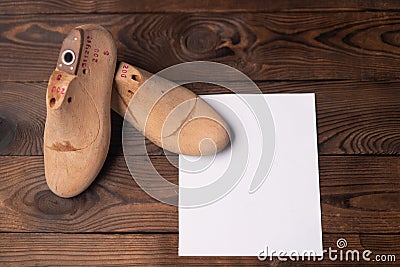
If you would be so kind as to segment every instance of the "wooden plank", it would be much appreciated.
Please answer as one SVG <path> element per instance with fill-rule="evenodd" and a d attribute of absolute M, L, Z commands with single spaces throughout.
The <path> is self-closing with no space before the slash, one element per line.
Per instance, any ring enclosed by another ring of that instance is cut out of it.
<path fill-rule="evenodd" d="M 334 233 L 346 232 L 357 233 L 400 232 L 400 209 L 398 204 L 400 203 L 400 171 L 399 167 L 400 161 L 400 157 L 338 157 L 320 157 L 319 163 L 322 216 L 323 231 Z M 387 226 L 392 229 L 383 229 Z"/>
<path fill-rule="evenodd" d="M 147 231 L 164 232 L 177 231 L 178 224 L 177 219 L 177 208 L 163 204 L 149 197 L 132 179 L 127 168 L 123 157 L 114 157 L 108 158 L 100 175 L 88 190 L 76 197 L 69 199 L 62 199 L 53 194 L 48 188 L 45 181 L 43 157 L 32 156 L 28 157 L 0 157 L 1 166 L 0 175 L 1 179 L 0 192 L 0 214 L 1 222 L 0 231 L 67 232 L 103 232 L 114 231 L 118 232 L 133 231 Z M 160 161 L 157 168 L 166 168 L 162 173 L 167 176 L 177 178 L 177 170 L 167 166 L 164 162 Z"/>
<path fill-rule="evenodd" d="M 400 101 L 400 82 L 261 82 L 257 84 L 263 93 L 316 93 L 318 137 L 320 155 L 335 154 L 384 155 L 400 155 L 400 110 L 397 105 Z M 25 83 L 3 82 L 0 86 L 0 149 L 0 155 L 43 155 L 43 130 L 46 113 L 45 108 L 45 93 L 46 83 Z M 122 127 L 123 119 L 113 112 L 112 121 L 112 134 L 110 150 L 111 155 L 122 155 Z M 213 85 L 201 84 L 193 84 L 187 86 L 197 94 L 207 94 L 230 93 L 230 91 Z M 132 139 L 128 139 L 130 145 L 134 148 L 143 142 L 143 137 L 139 132 L 135 132 Z M 152 155 L 159 155 L 164 154 L 162 150 L 150 142 L 146 141 L 148 153 Z M 140 154 L 139 149 L 132 149 L 131 155 Z M 240 89 L 240 82 L 236 87 L 241 92 L 246 92 Z"/>
<path fill-rule="evenodd" d="M 124 235 L 74 234 L 30 234 L 2 233 L 0 237 L 0 263 L 5 264 L 11 264 L 20 266 L 33 265 L 116 265 L 120 266 L 135 265 L 153 266 L 157 265 L 188 266 L 266 266 L 297 266 L 303 262 L 289 260 L 280 262 L 277 257 L 260 262 L 256 257 L 178 257 L 178 234 L 128 234 Z M 306 265 L 318 266 L 369 265 L 376 266 L 377 262 L 373 261 L 377 255 L 393 255 L 398 259 L 400 255 L 399 251 L 400 235 L 367 235 L 349 234 L 345 236 L 349 246 L 342 250 L 344 254 L 349 250 L 358 250 L 360 254 L 360 261 L 340 261 L 340 252 L 336 251 L 331 254 L 337 256 L 337 261 L 331 261 L 327 252 L 323 261 L 308 260 Z M 337 239 L 344 237 L 336 234 L 327 234 L 323 236 L 324 249 L 337 249 L 336 244 Z M 366 250 L 372 251 L 369 262 L 362 260 L 362 253 Z M 387 265 L 396 263 L 392 262 L 381 263 Z"/>
<path fill-rule="evenodd" d="M 46 115 L 45 96 L 46 92 L 42 84 L 31 84 L 9 83 L 0 83 L 0 150 L 2 155 L 14 154 L 29 155 L 43 154 L 43 140 L 44 124 Z"/>
<path fill-rule="evenodd" d="M 119 59 L 134 64 L 154 73 L 175 64 L 188 61 L 202 60 L 215 61 L 230 65 L 245 73 L 254 80 L 322 80 L 326 79 L 367 80 L 384 80 L 397 79 L 400 75 L 400 59 L 399 44 L 396 34 L 400 29 L 400 14 L 396 12 L 329 12 L 327 13 L 254 13 L 212 14 L 208 13 L 152 14 L 99 14 L 9 15 L 0 17 L 0 47 L 2 54 L 0 61 L 0 81 L 40 81 L 47 80 L 55 65 L 62 40 L 71 29 L 79 24 L 90 23 L 102 24 L 112 32 L 118 47 Z"/>
<path fill-rule="evenodd" d="M 309 0 L 298 1 L 294 0 L 285 0 L 277 1 L 269 0 L 261 1 L 257 0 L 241 1 L 217 0 L 219 1 L 201 0 L 195 1 L 185 0 L 177 1 L 173 0 L 155 1 L 122 0 L 92 1 L 86 1 L 82 0 L 74 1 L 69 0 L 63 1 L 45 0 L 32 2 L 25 0 L 12 1 L 6 0 L 0 3 L 0 14 L 42 14 L 65 13 L 120 13 L 143 12 L 239 12 L 274 12 L 281 11 L 288 12 L 311 11 L 315 12 L 320 11 L 363 11 L 396 10 L 400 9 L 399 1 L 393 0 L 385 0 L 381 1 L 367 0 L 362 1 L 354 0 L 325 0 L 322 5 L 319 1 Z"/>
<path fill-rule="evenodd" d="M 75 198 L 61 199 L 50 192 L 45 182 L 43 160 L 41 156 L 20 157 L 2 156 L 0 160 L 0 226 L 0 232 L 170 232 L 178 232 L 178 219 L 177 208 L 158 202 L 145 193 L 133 180 L 122 156 L 109 157 L 100 175 L 89 189 Z M 400 157 L 385 157 L 321 156 L 319 160 L 320 168 L 320 179 L 323 233 L 400 233 L 400 210 L 398 204 L 400 200 Z M 152 156 L 150 159 L 157 171 L 166 179 L 173 183 L 178 184 L 178 171 L 164 156 Z M 153 174 L 142 166 L 134 170 L 136 177 L 150 181 L 155 178 Z M 138 165 L 143 166 L 149 161 L 146 156 L 135 156 L 129 160 L 135 160 Z M 177 161 L 177 156 L 172 156 L 173 160 Z"/>

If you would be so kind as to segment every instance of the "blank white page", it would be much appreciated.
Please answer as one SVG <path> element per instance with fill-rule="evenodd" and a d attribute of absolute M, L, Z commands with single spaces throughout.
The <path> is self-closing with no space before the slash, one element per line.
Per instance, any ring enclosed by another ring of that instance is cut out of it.
<path fill-rule="evenodd" d="M 227 169 L 232 155 L 242 155 L 244 160 L 248 158 L 246 168 L 240 181 L 226 195 L 212 203 L 198 207 L 185 208 L 179 206 L 179 256 L 257 256 L 261 250 L 268 249 L 268 255 L 273 251 L 297 252 L 300 256 L 306 251 L 312 250 L 318 255 L 322 255 L 322 238 L 319 181 L 316 119 L 314 94 L 237 95 L 233 94 L 219 95 L 202 96 L 202 98 L 215 108 L 228 123 L 234 136 L 231 146 L 215 156 L 216 158 L 179 156 L 179 183 L 181 187 L 196 188 L 214 183 Z M 248 191 L 253 180 L 258 163 L 263 146 L 262 133 L 271 129 L 259 129 L 255 116 L 241 99 L 251 102 L 257 98 L 265 98 L 271 111 L 275 127 L 275 153 L 269 173 L 265 180 L 253 194 Z M 190 203 L 190 194 L 180 194 L 180 203 Z M 244 127 L 246 135 L 242 132 Z M 237 115 L 232 117 L 232 112 Z"/>

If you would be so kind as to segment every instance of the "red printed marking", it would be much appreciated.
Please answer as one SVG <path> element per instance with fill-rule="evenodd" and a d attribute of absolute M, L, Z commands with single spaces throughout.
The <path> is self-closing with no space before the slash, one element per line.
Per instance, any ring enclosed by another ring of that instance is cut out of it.
<path fill-rule="evenodd" d="M 81 67 L 84 69 L 82 70 L 86 70 L 87 66 L 88 56 L 89 58 L 91 47 L 92 38 L 89 34 L 86 38 L 85 49 L 83 55 L 83 57 Z"/>
<path fill-rule="evenodd" d="M 119 75 L 123 78 L 127 78 L 127 74 L 126 76 L 127 72 L 127 69 L 130 67 L 128 65 L 124 65 L 122 66 L 121 75 Z"/>
<path fill-rule="evenodd" d="M 65 94 L 65 89 L 64 87 L 62 88 L 55 86 L 53 86 L 51 90 L 51 92 L 55 93 L 53 92 L 55 92 L 63 94 Z"/>
<path fill-rule="evenodd" d="M 61 80 L 62 76 L 60 73 L 57 77 L 57 80 Z"/>
<path fill-rule="evenodd" d="M 94 51 L 92 61 L 93 62 L 97 63 L 98 61 L 99 54 L 98 54 L 100 50 L 97 48 L 95 48 Z"/>
<path fill-rule="evenodd" d="M 81 65 L 83 73 L 87 72 L 86 71 L 87 65 L 90 60 L 94 63 L 98 63 L 101 53 L 99 48 L 95 48 L 93 49 L 93 53 L 91 53 L 92 46 L 92 42 L 93 38 L 92 37 L 88 35 L 86 39 L 85 45 L 85 49 L 83 53 L 82 61 Z M 107 56 L 111 53 L 107 50 L 106 50 L 102 53 L 106 56 Z"/>

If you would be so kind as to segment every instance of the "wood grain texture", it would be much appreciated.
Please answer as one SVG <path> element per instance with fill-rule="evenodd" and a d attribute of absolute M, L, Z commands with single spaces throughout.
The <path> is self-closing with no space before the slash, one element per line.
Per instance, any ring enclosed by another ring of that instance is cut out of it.
<path fill-rule="evenodd" d="M 361 1 L 357 0 L 325 0 L 322 6 L 319 1 L 311 0 L 305 0 L 301 1 L 293 0 L 283 0 L 279 1 L 267 0 L 256 0 L 238 1 L 220 0 L 216 1 L 204 0 L 193 1 L 189 0 L 183 0 L 179 1 L 173 0 L 156 1 L 120 0 L 113 1 L 109 0 L 103 1 L 98 0 L 92 1 L 86 1 L 82 0 L 74 1 L 69 0 L 63 1 L 48 0 L 34 1 L 20 0 L 16 1 L 7 0 L 0 2 L 0 14 L 40 14 L 63 13 L 120 13 L 143 12 L 234 12 L 242 11 L 251 12 L 275 12 L 279 11 L 288 12 L 311 11 L 363 11 L 396 10 L 400 9 L 399 1 L 393 0 L 376 1 L 372 0 Z"/>
<path fill-rule="evenodd" d="M 154 73 L 177 63 L 199 60 L 220 62 L 236 68 L 255 80 L 263 93 L 316 93 L 322 219 L 324 248 L 335 247 L 338 238 L 346 238 L 349 249 L 372 250 L 374 254 L 395 254 L 398 262 L 400 258 L 400 80 L 400 37 L 400 2 L 396 0 L 325 0 L 240 1 L 182 0 L 147 1 L 129 0 L 63 0 L 16 1 L 0 0 L 0 260 L 0 266 L 65 265 L 93 265 L 250 266 L 297 266 L 302 265 L 323 266 L 364 265 L 376 266 L 378 262 L 333 262 L 326 259 L 321 262 L 281 262 L 277 260 L 261 262 L 254 257 L 178 257 L 178 209 L 161 203 L 146 194 L 131 177 L 122 154 L 121 133 L 123 120 L 112 111 L 112 134 L 109 156 L 100 174 L 88 190 L 71 199 L 63 199 L 52 194 L 45 183 L 43 159 L 43 132 L 45 117 L 45 91 L 49 77 L 55 66 L 61 44 L 67 33 L 77 25 L 88 23 L 102 24 L 110 30 L 117 44 L 119 60 L 134 64 Z M 150 159 L 138 154 L 137 149 L 144 140 L 136 131 L 134 137 L 127 141 L 133 150 L 129 159 L 141 164 L 151 161 L 162 176 L 174 183 L 178 183 L 178 170 L 163 156 L 163 151 L 149 141 L 144 139 Z M 189 88 L 197 94 L 230 93 L 226 89 L 206 84 L 189 84 Z M 142 167 L 135 170 L 138 177 L 150 180 L 155 176 Z M 232 85 L 242 93 L 247 92 L 238 84 Z M 177 155 L 169 157 L 177 165 Z"/>
<path fill-rule="evenodd" d="M 46 84 L 32 84 L 10 83 L 0 83 L 0 150 L 2 155 L 15 154 L 27 155 L 43 154 L 43 137 L 46 112 L 45 96 L 46 94 Z"/>
<path fill-rule="evenodd" d="M 8 157 L 2 156 L 0 160 L 1 169 L 0 174 L 1 179 L 0 192 L 0 212 L 1 222 L 0 231 L 32 232 L 109 232 L 144 231 L 162 232 L 177 231 L 177 211 L 176 207 L 165 205 L 149 197 L 132 179 L 127 168 L 123 157 L 108 158 L 99 176 L 88 190 L 74 198 L 66 199 L 58 197 L 51 192 L 45 182 L 43 157 Z M 158 165 L 163 176 L 177 178 L 177 170 L 168 166 L 165 162 L 159 160 Z"/>
<path fill-rule="evenodd" d="M 320 155 L 334 154 L 381 155 L 400 155 L 400 82 L 258 82 L 258 86 L 263 93 L 316 93 L 317 116 L 319 151 Z M 3 82 L 0 86 L 0 149 L 0 155 L 43 155 L 43 130 L 46 113 L 45 108 L 45 97 L 46 83 L 25 83 Z M 110 154 L 115 155 L 122 155 L 122 134 L 123 119 L 112 111 L 112 132 Z M 130 148 L 129 155 L 138 155 L 140 150 L 136 148 L 145 142 L 149 155 L 162 155 L 163 151 L 147 140 L 143 140 L 142 135 L 137 131 L 126 141 Z M 230 91 L 217 86 L 197 83 L 186 85 L 197 94 L 207 94 L 230 93 Z M 242 93 L 246 93 L 239 84 L 232 86 Z"/>
<path fill-rule="evenodd" d="M 21 15 L 9 15 L 0 17 L 0 48 L 2 52 L 0 59 L 0 81 L 46 81 L 54 68 L 61 42 L 70 29 L 80 24 L 91 23 L 102 24 L 112 32 L 118 46 L 119 60 L 131 63 L 153 73 L 175 64 L 188 61 L 203 60 L 220 62 L 234 67 L 248 75 L 253 80 L 381 80 L 399 79 L 400 73 L 398 66 L 400 62 L 399 41 L 396 34 L 400 29 L 400 12 L 329 12 L 327 13 L 223 13 L 211 14 L 207 13 L 173 14 L 111 14 Z"/>
<path fill-rule="evenodd" d="M 78 196 L 70 199 L 59 198 L 50 192 L 45 182 L 43 160 L 41 156 L 20 157 L 2 156 L 0 160 L 0 226 L 0 232 L 146 232 L 178 232 L 178 219 L 177 208 L 160 203 L 146 194 L 133 180 L 122 156 L 109 157 L 101 173 L 89 189 Z M 319 158 L 323 233 L 400 233 L 400 211 L 398 203 L 400 202 L 400 157 L 384 157 L 323 156 Z M 158 172 L 169 181 L 178 184 L 178 171 L 164 156 L 153 156 L 149 158 Z M 138 167 L 134 173 L 136 177 L 150 181 L 155 179 L 154 174 L 142 167 Z M 143 166 L 150 160 L 143 156 L 136 156 L 129 159 L 136 161 L 139 166 Z M 177 155 L 171 158 L 177 162 Z"/>
<path fill-rule="evenodd" d="M 130 265 L 158 266 L 162 265 L 179 266 L 280 266 L 298 266 L 302 262 L 291 261 L 288 257 L 286 261 L 279 261 L 276 257 L 272 260 L 268 259 L 264 262 L 260 261 L 255 257 L 178 257 L 178 234 L 128 234 L 124 235 L 76 234 L 31 234 L 2 233 L 0 237 L 0 264 L 12 264 L 17 266 L 36 265 L 112 265 L 125 266 Z M 394 255 L 398 260 L 400 253 L 393 252 L 399 249 L 400 235 L 365 235 L 349 234 L 345 236 L 349 246 L 344 251 L 357 249 L 361 253 L 365 250 L 374 251 L 370 256 L 371 261 L 352 262 L 330 261 L 327 253 L 322 261 L 306 261 L 307 265 L 316 266 L 340 266 L 349 265 L 358 266 L 362 263 L 371 266 L 376 266 L 377 263 L 372 261 L 377 254 Z M 326 249 L 330 247 L 335 248 L 337 239 L 344 237 L 334 234 L 324 235 L 323 244 Z M 384 265 L 395 264 L 395 262 L 385 262 Z"/>

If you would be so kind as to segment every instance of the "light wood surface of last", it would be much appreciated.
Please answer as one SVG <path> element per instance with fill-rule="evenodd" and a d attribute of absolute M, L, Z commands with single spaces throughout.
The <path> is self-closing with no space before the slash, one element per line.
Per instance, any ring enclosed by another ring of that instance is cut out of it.
<path fill-rule="evenodd" d="M 229 133 L 228 126 L 215 110 L 193 92 L 146 71 L 123 62 L 119 66 L 115 78 L 114 87 L 112 83 L 116 62 L 116 46 L 110 33 L 99 25 L 83 25 L 72 30 L 64 40 L 57 63 L 57 68 L 53 72 L 49 80 L 46 97 L 47 114 L 44 135 L 44 153 L 46 180 L 51 190 L 60 197 L 74 197 L 87 188 L 97 176 L 105 160 L 109 148 L 111 128 L 110 113 L 111 91 L 113 91 L 112 108 L 155 144 L 172 152 L 190 155 L 207 155 L 221 151 L 229 142 Z"/>
<path fill-rule="evenodd" d="M 112 98 L 112 108 L 140 131 L 150 140 L 160 147 L 175 153 L 198 156 L 201 155 L 209 155 L 218 152 L 226 147 L 229 142 L 229 128 L 225 121 L 220 117 L 216 111 L 197 95 L 184 87 L 175 84 L 161 77 L 152 74 L 144 70 L 121 61 L 115 77 L 115 83 Z"/>
<path fill-rule="evenodd" d="M 53 71 L 48 84 L 46 98 L 47 114 L 44 135 L 44 155 L 46 180 L 49 187 L 56 195 L 63 197 L 72 197 L 79 194 L 91 184 L 101 170 L 107 155 L 109 148 L 111 132 L 110 109 L 111 91 L 117 56 L 117 50 L 113 38 L 110 33 L 101 26 L 93 25 L 83 25 L 72 30 L 64 40 L 57 63 L 57 68 Z"/>

